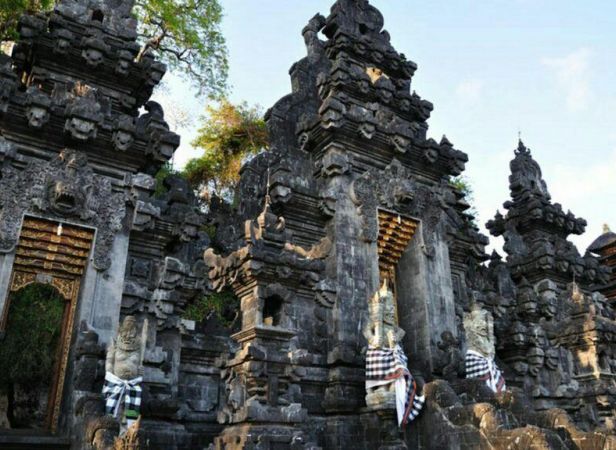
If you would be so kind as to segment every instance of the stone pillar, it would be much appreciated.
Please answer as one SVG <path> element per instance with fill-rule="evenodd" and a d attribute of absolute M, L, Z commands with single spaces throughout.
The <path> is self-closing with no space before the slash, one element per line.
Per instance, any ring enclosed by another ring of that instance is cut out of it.
<path fill-rule="evenodd" d="M 0 256 L 0 319 L 1 321 L 6 312 L 5 307 L 7 303 L 9 292 L 13 262 L 15 257 L 14 250 L 13 252 L 1 255 Z"/>
<path fill-rule="evenodd" d="M 114 240 L 110 255 L 111 265 L 107 271 L 99 271 L 90 263 L 83 278 L 78 315 L 76 319 L 77 324 L 84 322 L 94 331 L 98 334 L 101 343 L 108 344 L 116 333 L 119 325 L 121 304 L 124 287 L 124 278 L 128 253 L 129 238 L 128 234 L 118 234 Z"/>
<path fill-rule="evenodd" d="M 406 332 L 403 344 L 409 358 L 409 369 L 415 374 L 429 378 L 438 364 L 439 351 L 437 346 L 442 332 L 449 331 L 457 336 L 457 329 L 455 307 L 447 245 L 438 235 L 434 242 L 434 252 L 430 255 L 425 253 L 422 239 L 423 229 L 406 250 L 397 267 L 397 289 L 399 324 Z M 421 227 L 426 226 L 422 222 Z"/>

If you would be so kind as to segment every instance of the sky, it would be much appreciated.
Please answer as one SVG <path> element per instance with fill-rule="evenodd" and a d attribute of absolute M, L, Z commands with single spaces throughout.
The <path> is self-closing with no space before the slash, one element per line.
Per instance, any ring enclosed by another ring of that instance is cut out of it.
<path fill-rule="evenodd" d="M 616 232 L 616 2 L 601 0 L 572 1 L 567 0 L 371 0 L 372 4 L 381 10 L 394 47 L 419 65 L 411 88 L 435 105 L 429 122 L 429 136 L 439 140 L 444 133 L 457 148 L 469 154 L 466 175 L 474 191 L 474 202 L 481 230 L 488 235 L 483 225 L 509 197 L 508 183 L 509 165 L 519 134 L 542 168 L 552 199 L 588 221 L 587 233 L 571 239 L 582 252 L 601 233 L 603 223 L 609 223 Z M 230 60 L 231 101 L 258 104 L 265 110 L 290 91 L 289 67 L 307 54 L 300 31 L 317 11 L 326 16 L 334 0 L 221 0 L 225 13 L 222 30 L 227 40 Z M 168 73 L 166 84 L 155 96 L 172 115 L 188 116 L 193 122 L 176 127 L 182 136 L 182 143 L 174 158 L 175 167 L 180 167 L 190 158 L 200 154 L 190 146 L 197 120 L 204 110 L 205 102 L 194 97 L 189 86 Z M 501 245 L 491 237 L 494 248 Z"/>

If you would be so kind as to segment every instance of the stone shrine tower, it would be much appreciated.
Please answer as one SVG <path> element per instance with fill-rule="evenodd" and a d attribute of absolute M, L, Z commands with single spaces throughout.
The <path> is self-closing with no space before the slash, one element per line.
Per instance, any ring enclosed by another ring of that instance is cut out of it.
<path fill-rule="evenodd" d="M 505 237 L 507 259 L 483 252 L 488 240 L 475 226 L 463 193 L 453 183 L 469 159 L 444 136 L 438 142 L 427 136 L 432 105 L 411 89 L 417 65 L 393 48 L 381 14 L 366 0 L 336 0 L 328 17 L 316 14 L 302 32 L 308 54 L 290 69 L 292 91 L 267 111 L 270 151 L 258 155 L 242 167 L 236 206 L 214 199 L 205 214 L 185 180 L 171 175 L 157 188 L 153 175 L 171 158 L 180 141 L 164 120 L 162 107 L 148 98 L 166 70 L 150 53 L 140 53 L 129 0 L 60 0 L 51 13 L 25 16 L 19 26 L 20 38 L 11 56 L 0 58 L 0 347 L 11 340 L 32 286 L 53 291 L 43 300 L 60 305 L 59 338 L 49 376 L 25 387 L 18 377 L 0 395 L 0 445 L 8 448 L 107 449 L 111 448 L 239 450 L 557 449 L 607 450 L 616 448 L 614 415 L 616 371 L 614 306 L 601 293 L 609 280 L 608 270 L 592 255 L 581 256 L 566 237 L 584 232 L 585 222 L 552 202 L 538 164 L 521 141 L 511 165 L 511 199 L 488 226 L 492 234 Z M 102 397 L 105 351 L 124 316 L 146 323 L 142 406 L 138 426 L 115 443 L 120 424 L 105 412 Z M 417 419 L 398 428 L 395 405 L 388 396 L 366 396 L 366 337 L 379 328 L 378 310 L 387 308 L 387 326 L 396 331 L 426 404 Z M 508 389 L 496 395 L 483 380 L 465 378 L 464 356 L 470 346 L 484 345 L 503 370 Z M 189 305 L 210 305 L 209 314 L 196 322 L 186 319 Z M 386 295 L 374 297 L 381 286 L 389 286 Z"/>

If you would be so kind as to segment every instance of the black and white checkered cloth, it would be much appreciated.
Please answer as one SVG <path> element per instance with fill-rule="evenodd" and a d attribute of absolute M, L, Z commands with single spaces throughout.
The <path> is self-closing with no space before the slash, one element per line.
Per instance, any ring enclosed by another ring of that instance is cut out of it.
<path fill-rule="evenodd" d="M 397 404 L 404 400 L 404 408 L 397 408 L 399 425 L 407 423 L 415 419 L 423 407 L 425 400 L 424 396 L 417 395 L 417 387 L 414 379 L 408 369 L 408 360 L 401 347 L 398 344 L 395 349 L 391 349 L 369 348 L 366 356 L 366 379 L 368 383 L 375 382 L 374 386 L 395 383 Z"/>
<path fill-rule="evenodd" d="M 486 384 L 493 392 L 498 393 L 503 392 L 506 388 L 505 380 L 503 374 L 496 364 L 493 359 L 485 357 L 479 353 L 472 350 L 468 350 L 465 357 L 466 375 L 466 379 L 477 378 L 486 382 Z"/>
<path fill-rule="evenodd" d="M 116 376 L 110 372 L 106 372 L 104 385 L 102 392 L 105 397 L 105 405 L 106 413 L 117 417 L 122 403 L 124 407 L 124 414 L 127 420 L 127 426 L 130 426 L 138 418 L 140 411 L 142 390 L 140 384 L 142 381 L 142 377 L 138 377 L 131 380 L 124 380 Z"/>

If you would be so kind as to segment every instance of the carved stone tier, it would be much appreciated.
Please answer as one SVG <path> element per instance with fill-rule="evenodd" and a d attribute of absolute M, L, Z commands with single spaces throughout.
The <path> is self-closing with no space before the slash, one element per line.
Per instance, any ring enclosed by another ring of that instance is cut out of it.
<path fill-rule="evenodd" d="M 503 236 L 505 240 L 504 250 L 509 254 L 507 263 L 515 279 L 525 278 L 533 284 L 547 277 L 563 284 L 575 279 L 582 280 L 591 284 L 602 284 L 608 275 L 604 268 L 599 266 L 595 258 L 580 255 L 577 249 L 565 239 L 571 234 L 583 234 L 587 221 L 575 217 L 570 211 L 565 213 L 561 205 L 552 202 L 538 164 L 532 157 L 529 149 L 520 141 L 511 165 L 510 186 L 512 199 L 503 205 L 508 211 L 505 217 L 498 212 L 493 220 L 489 221 L 486 226 L 494 236 Z"/>
<path fill-rule="evenodd" d="M 603 286 L 601 286 L 600 290 L 612 303 L 616 298 L 616 234 L 611 231 L 607 225 L 604 225 L 604 233 L 600 236 L 588 247 L 588 251 L 598 256 L 600 262 L 611 270 L 611 276 L 608 282 Z"/>
<path fill-rule="evenodd" d="M 204 344 L 194 323 L 183 319 L 185 308 L 205 293 L 205 268 L 201 256 L 210 239 L 200 230 L 205 221 L 190 186 L 173 176 L 166 179 L 156 197 L 154 174 L 172 157 L 180 138 L 168 128 L 161 105 L 147 101 L 166 70 L 149 52 L 137 58 L 139 51 L 131 0 L 59 0 L 48 13 L 23 16 L 18 27 L 19 36 L 11 56 L 0 55 L 0 312 L 6 316 L 13 274 L 25 274 L 28 282 L 52 283 L 69 301 L 68 291 L 73 292 L 60 356 L 55 362 L 63 376 L 54 378 L 51 424 L 61 442 L 69 441 L 74 448 L 102 447 L 103 441 L 117 433 L 117 424 L 103 418 L 104 408 L 100 395 L 104 374 L 99 346 L 106 346 L 114 335 L 122 316 L 132 314 L 150 323 L 145 362 L 142 430 L 153 447 L 171 449 L 170 442 L 180 442 L 188 448 L 202 445 L 203 440 L 219 431 L 215 413 L 202 412 L 221 381 L 213 361 L 232 347 L 231 331 L 220 326 L 217 332 L 225 345 Z M 192 343 L 209 355 L 206 359 L 183 357 L 183 349 L 182 333 L 193 333 Z M 81 336 L 95 337 L 97 351 L 80 354 Z M 198 378 L 204 387 L 187 395 L 185 387 Z M 53 225 L 36 230 L 29 225 L 32 220 Z M 89 240 L 74 235 L 75 228 L 89 234 Z M 75 342 L 64 338 L 77 335 Z"/>
<path fill-rule="evenodd" d="M 565 213 L 560 205 L 552 203 L 539 166 L 521 141 L 511 164 L 510 188 L 512 200 L 505 203 L 506 215 L 497 214 L 487 225 L 493 235 L 505 237 L 506 264 L 494 253 L 487 275 L 483 280 L 483 293 L 476 296 L 494 312 L 497 341 L 497 355 L 505 364 L 507 383 L 530 391 L 535 409 L 561 408 L 567 411 L 575 422 L 587 429 L 598 424 L 614 431 L 613 406 L 606 406 L 614 400 L 609 387 L 614 381 L 613 354 L 616 315 L 608 301 L 597 289 L 608 284 L 609 270 L 590 254 L 581 257 L 575 246 L 566 239 L 569 234 L 581 234 L 586 223 L 569 212 Z"/>

